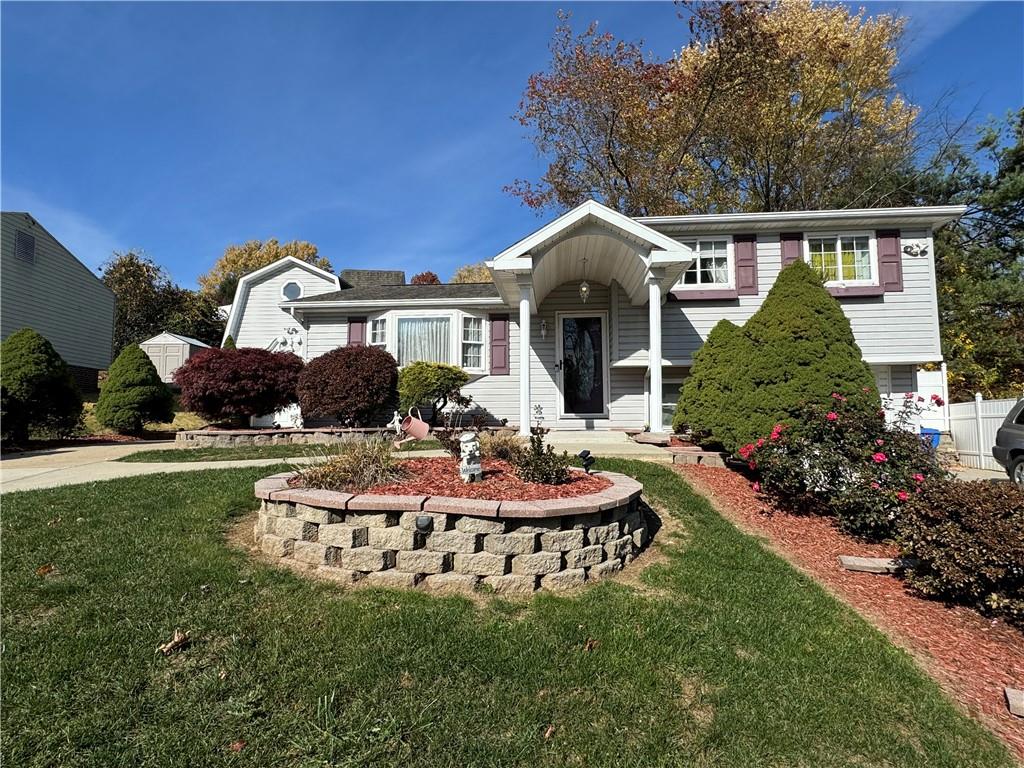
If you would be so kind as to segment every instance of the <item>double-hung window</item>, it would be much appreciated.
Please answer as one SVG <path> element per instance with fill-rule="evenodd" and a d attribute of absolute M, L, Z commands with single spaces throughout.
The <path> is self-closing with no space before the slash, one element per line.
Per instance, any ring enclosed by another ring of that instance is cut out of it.
<path fill-rule="evenodd" d="M 386 347 L 387 341 L 387 327 L 385 318 L 371 319 L 370 338 L 369 342 L 371 346 L 375 346 Z"/>
<path fill-rule="evenodd" d="M 807 261 L 821 276 L 826 283 L 849 283 L 872 284 L 877 281 L 871 236 L 867 234 L 831 234 L 807 236 Z"/>
<path fill-rule="evenodd" d="M 451 318 L 447 316 L 435 316 L 431 317 L 398 317 L 397 322 L 397 359 L 400 366 L 420 361 L 450 363 L 451 341 Z"/>
<path fill-rule="evenodd" d="M 700 288 L 724 289 L 733 287 L 733 256 L 731 238 L 701 239 L 682 243 L 692 252 L 694 259 L 683 275 L 681 288 Z"/>
<path fill-rule="evenodd" d="M 461 350 L 461 364 L 464 369 L 483 369 L 484 339 L 484 328 L 483 319 L 479 317 L 463 316 L 462 321 Z"/>

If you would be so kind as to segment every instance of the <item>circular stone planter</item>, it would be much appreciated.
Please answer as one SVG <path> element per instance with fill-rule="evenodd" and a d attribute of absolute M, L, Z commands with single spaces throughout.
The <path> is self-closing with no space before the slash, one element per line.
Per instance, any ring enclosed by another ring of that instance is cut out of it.
<path fill-rule="evenodd" d="M 623 474 L 600 472 L 612 485 L 597 493 L 568 498 L 537 501 L 495 501 L 435 496 L 355 494 L 288 487 L 289 472 L 255 482 L 255 493 L 262 503 L 253 533 L 262 553 L 300 563 L 338 580 L 390 586 L 471 589 L 482 583 L 499 593 L 530 593 L 539 588 L 566 590 L 620 571 L 649 541 L 649 526 L 639 502 L 643 485 Z"/>

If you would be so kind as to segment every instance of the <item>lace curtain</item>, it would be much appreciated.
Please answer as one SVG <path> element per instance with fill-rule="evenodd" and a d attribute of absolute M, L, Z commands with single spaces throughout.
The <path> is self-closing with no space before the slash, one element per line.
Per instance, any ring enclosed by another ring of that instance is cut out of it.
<path fill-rule="evenodd" d="M 451 344 L 450 319 L 446 317 L 431 317 L 427 318 L 399 318 L 398 323 L 398 362 L 400 366 L 419 361 L 448 363 Z"/>

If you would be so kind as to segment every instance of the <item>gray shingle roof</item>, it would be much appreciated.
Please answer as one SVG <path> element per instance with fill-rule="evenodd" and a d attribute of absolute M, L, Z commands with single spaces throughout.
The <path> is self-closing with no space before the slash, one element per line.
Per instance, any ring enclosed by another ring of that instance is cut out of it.
<path fill-rule="evenodd" d="M 493 283 L 465 283 L 463 284 L 415 285 L 377 285 L 348 288 L 297 300 L 295 303 L 304 304 L 339 301 L 411 301 L 427 299 L 458 299 L 495 298 L 499 296 L 497 289 Z"/>
<path fill-rule="evenodd" d="M 400 285 L 405 283 L 405 272 L 398 270 L 380 270 L 346 269 L 340 272 L 339 276 L 342 282 L 356 288 L 385 285 Z"/>

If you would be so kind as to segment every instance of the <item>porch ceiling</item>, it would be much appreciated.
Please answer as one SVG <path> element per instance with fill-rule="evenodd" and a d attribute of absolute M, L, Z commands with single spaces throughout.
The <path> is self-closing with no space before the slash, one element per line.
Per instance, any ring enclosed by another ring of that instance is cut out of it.
<path fill-rule="evenodd" d="M 511 306 L 519 301 L 520 285 L 532 286 L 531 304 L 534 311 L 549 293 L 560 285 L 585 279 L 593 283 L 608 284 L 614 281 L 621 285 L 634 304 L 644 304 L 648 299 L 647 280 L 651 275 L 661 283 L 663 292 L 670 288 L 692 259 L 678 242 L 626 216 L 590 201 L 567 213 L 503 252 L 488 263 L 500 295 Z"/>

